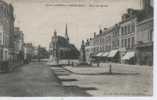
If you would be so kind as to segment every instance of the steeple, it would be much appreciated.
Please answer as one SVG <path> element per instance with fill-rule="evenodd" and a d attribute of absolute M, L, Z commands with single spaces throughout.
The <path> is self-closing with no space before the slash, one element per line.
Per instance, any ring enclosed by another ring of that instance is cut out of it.
<path fill-rule="evenodd" d="M 69 42 L 68 32 L 67 25 L 66 23 L 65 32 L 65 40 L 66 38 Z"/>

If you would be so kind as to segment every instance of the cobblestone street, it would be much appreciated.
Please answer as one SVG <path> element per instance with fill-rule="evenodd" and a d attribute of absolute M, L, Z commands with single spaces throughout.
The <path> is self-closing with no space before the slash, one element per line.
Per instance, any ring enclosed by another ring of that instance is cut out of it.
<path fill-rule="evenodd" d="M 32 64 L 25 65 L 16 69 L 13 72 L 9 73 L 0 73 L 0 96 L 16 96 L 14 97 L 21 96 L 19 97 L 28 96 L 81 96 L 90 96 L 87 94 L 82 90 L 76 87 L 63 87 L 58 80 L 52 70 L 46 65 L 42 63 L 30 63 Z"/>

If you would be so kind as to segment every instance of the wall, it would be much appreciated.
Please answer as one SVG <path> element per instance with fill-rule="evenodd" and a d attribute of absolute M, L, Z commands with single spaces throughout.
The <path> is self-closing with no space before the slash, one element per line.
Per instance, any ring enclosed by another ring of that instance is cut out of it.
<path fill-rule="evenodd" d="M 145 43 L 153 41 L 153 32 L 152 34 L 153 30 L 153 18 L 148 18 L 150 19 L 147 19 L 143 21 L 138 23 L 137 26 L 137 42 L 136 42 L 138 45 L 138 42 L 142 42 Z"/>

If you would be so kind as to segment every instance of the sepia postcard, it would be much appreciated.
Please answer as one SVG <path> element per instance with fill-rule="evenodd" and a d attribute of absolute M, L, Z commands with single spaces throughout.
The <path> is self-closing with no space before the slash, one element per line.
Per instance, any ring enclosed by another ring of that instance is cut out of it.
<path fill-rule="evenodd" d="M 0 0 L 0 97 L 109 97 L 153 97 L 153 80 L 154 36 L 154 0 Z"/>

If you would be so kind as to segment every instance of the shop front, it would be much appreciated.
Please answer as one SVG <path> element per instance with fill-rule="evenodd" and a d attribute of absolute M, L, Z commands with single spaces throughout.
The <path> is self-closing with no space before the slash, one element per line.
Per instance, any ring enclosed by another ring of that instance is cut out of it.
<path fill-rule="evenodd" d="M 96 62 L 101 63 L 99 62 L 103 62 L 103 56 L 104 52 L 100 52 L 96 54 L 95 58 Z"/>
<path fill-rule="evenodd" d="M 152 66 L 153 64 L 153 43 L 147 43 L 143 44 L 137 45 L 136 49 L 137 55 L 136 54 L 137 60 L 137 64 L 142 65 L 147 65 Z"/>
<path fill-rule="evenodd" d="M 119 63 L 120 61 L 120 53 L 118 49 L 114 50 L 111 50 L 108 55 L 108 60 L 112 62 Z"/>
<path fill-rule="evenodd" d="M 5 72 L 9 71 L 9 66 L 8 53 L 8 49 L 6 48 L 2 48 L 1 46 L 0 51 L 0 70 L 1 72 Z"/>
<path fill-rule="evenodd" d="M 121 58 L 123 59 L 121 59 L 123 63 L 128 64 L 136 64 L 136 60 L 135 51 L 129 51 Z"/>
<path fill-rule="evenodd" d="M 108 58 L 109 52 L 105 52 L 102 56 L 103 56 L 103 60 L 104 62 L 108 62 Z"/>

